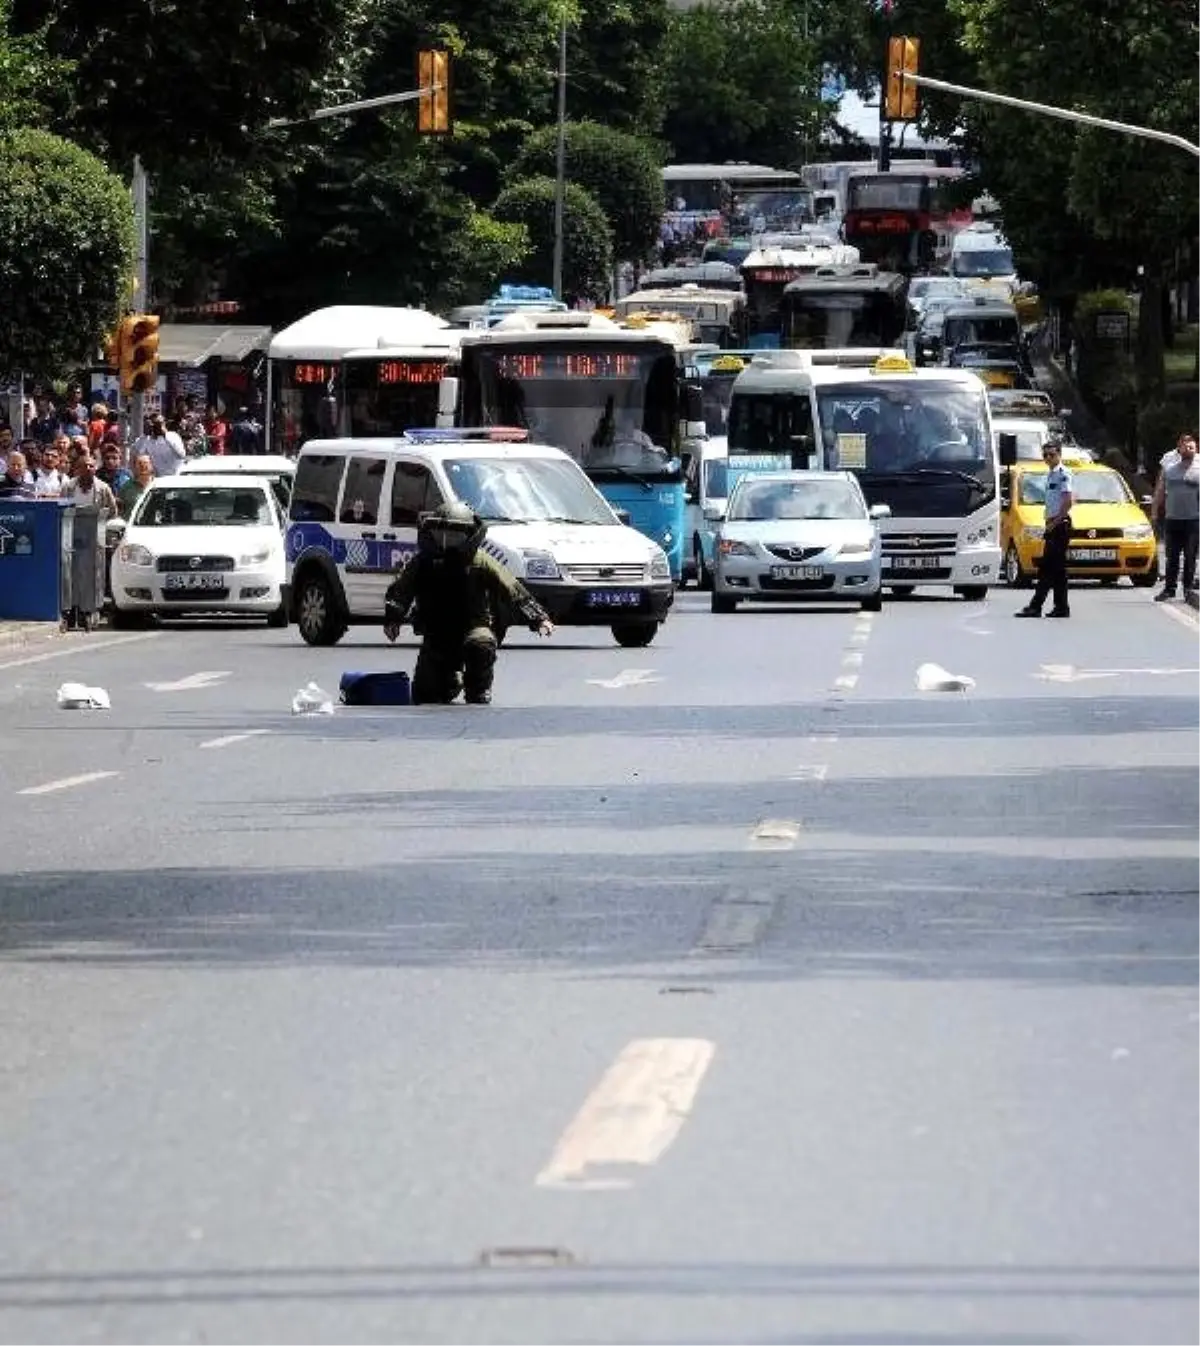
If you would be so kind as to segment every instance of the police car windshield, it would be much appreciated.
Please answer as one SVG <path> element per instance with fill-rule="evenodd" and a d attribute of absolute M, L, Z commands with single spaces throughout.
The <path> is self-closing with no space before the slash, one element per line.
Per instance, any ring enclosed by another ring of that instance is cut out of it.
<path fill-rule="evenodd" d="M 480 457 L 447 460 L 445 469 L 456 495 L 489 522 L 564 522 L 594 525 L 612 525 L 617 521 L 610 508 L 575 463 L 559 459 L 539 458 L 520 459 Z"/>
<path fill-rule="evenodd" d="M 199 526 L 250 526 L 271 524 L 272 520 L 265 493 L 261 488 L 232 484 L 227 487 L 151 487 L 144 495 L 130 523 L 140 527 Z"/>

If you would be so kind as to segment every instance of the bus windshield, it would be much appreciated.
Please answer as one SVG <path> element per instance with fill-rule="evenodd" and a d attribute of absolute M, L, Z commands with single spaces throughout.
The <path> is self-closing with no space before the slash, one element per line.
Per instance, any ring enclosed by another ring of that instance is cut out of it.
<path fill-rule="evenodd" d="M 447 362 L 444 357 L 381 358 L 347 360 L 344 366 L 344 384 L 352 437 L 363 437 L 397 435 L 409 428 L 426 428 L 436 425 L 440 381 L 446 372 Z"/>
<path fill-rule="evenodd" d="M 888 175 L 851 178 L 848 190 L 848 209 L 853 211 L 868 210 L 920 211 L 928 206 L 927 188 L 923 178 L 914 176 Z"/>
<path fill-rule="evenodd" d="M 463 347 L 462 358 L 462 399 L 465 424 L 521 426 L 529 430 L 531 441 L 563 449 L 591 475 L 635 473 L 679 479 L 682 465 L 675 455 L 678 430 L 678 366 L 674 349 L 665 343 L 554 343 Z"/>
<path fill-rule="evenodd" d="M 891 345 L 903 331 L 905 318 L 903 300 L 887 293 L 823 292 L 797 292 L 789 290 L 784 297 L 783 342 L 787 347 L 816 349 Z"/>
<path fill-rule="evenodd" d="M 994 450 L 988 433 L 985 391 L 960 384 L 923 381 L 919 383 L 841 383 L 817 388 L 817 403 L 825 467 L 851 470 L 870 476 L 941 476 L 975 481 L 983 491 L 994 490 Z"/>

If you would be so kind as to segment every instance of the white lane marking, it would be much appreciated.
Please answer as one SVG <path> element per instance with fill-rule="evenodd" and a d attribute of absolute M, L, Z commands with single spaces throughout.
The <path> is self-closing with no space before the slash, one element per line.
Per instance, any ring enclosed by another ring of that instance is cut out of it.
<path fill-rule="evenodd" d="M 799 766 L 790 776 L 790 780 L 795 782 L 810 781 L 819 783 L 825 781 L 828 771 L 828 765 L 824 763 Z"/>
<path fill-rule="evenodd" d="M 150 690 L 158 692 L 175 692 L 205 689 L 226 678 L 230 677 L 231 673 L 227 671 L 210 672 L 212 671 L 193 674 L 174 681 L 164 682 L 154 682 L 143 684 Z"/>
<path fill-rule="evenodd" d="M 259 736 L 267 734 L 271 731 L 264 729 L 255 729 L 248 731 L 225 735 L 200 743 L 199 748 L 204 749 L 219 749 Z"/>
<path fill-rule="evenodd" d="M 1193 632 L 1200 628 L 1200 618 L 1189 615 L 1193 610 L 1189 608 L 1185 609 L 1170 606 L 1164 603 L 1155 605 L 1156 609 L 1168 617 L 1178 622 Z"/>
<path fill-rule="evenodd" d="M 629 669 L 622 671 L 610 679 L 586 679 L 589 684 L 611 689 L 618 689 L 630 686 L 643 685 L 647 683 L 662 681 L 660 677 L 656 676 L 653 669 Z"/>
<path fill-rule="evenodd" d="M 790 849 L 795 846 L 801 829 L 798 822 L 791 820 L 780 820 L 766 819 L 757 824 L 751 833 L 749 840 L 751 844 L 766 849 Z"/>
<path fill-rule="evenodd" d="M 864 654 L 860 651 L 849 651 L 843 655 L 842 662 L 843 666 L 849 668 L 857 668 L 862 666 L 864 659 Z"/>
<path fill-rule="evenodd" d="M 847 674 L 838 677 L 834 680 L 833 687 L 840 691 L 850 691 L 854 689 L 858 681 L 858 674 Z"/>
<path fill-rule="evenodd" d="M 59 779 L 38 786 L 30 787 L 17 791 L 21 795 L 34 796 L 47 794 L 76 787 L 99 780 L 116 776 L 120 773 L 113 771 L 97 771 Z"/>
<path fill-rule="evenodd" d="M 691 952 L 693 956 L 724 952 L 742 952 L 756 943 L 773 915 L 778 903 L 777 898 L 722 898 L 714 903 L 703 928 Z"/>
<path fill-rule="evenodd" d="M 0 663 L 0 670 L 40 663 L 49 660 L 95 652 L 137 642 L 159 638 L 162 633 L 156 631 L 140 634 L 128 635 L 105 640 L 94 641 L 90 639 L 77 643 L 72 642 L 63 648 Z"/>
<path fill-rule="evenodd" d="M 819 731 L 809 736 L 808 742 L 816 744 L 820 743 L 824 744 L 836 742 L 838 738 L 838 732 L 831 730 Z"/>
<path fill-rule="evenodd" d="M 1200 668 L 1157 667 L 1098 670 L 1080 669 L 1071 665 L 1040 665 L 1041 671 L 1033 676 L 1041 680 L 1056 682 L 1072 682 L 1129 676 L 1154 676 L 1195 675 L 1200 674 Z"/>
<path fill-rule="evenodd" d="M 864 646 L 868 643 L 870 636 L 869 630 L 865 630 L 860 632 L 856 631 L 849 638 L 847 643 L 850 648 L 860 648 Z"/>
<path fill-rule="evenodd" d="M 873 622 L 873 614 L 869 613 L 860 613 L 855 620 L 855 628 L 859 631 L 869 632 Z"/>
<path fill-rule="evenodd" d="M 562 1135 L 550 1159 L 535 1179 L 536 1186 L 582 1190 L 608 1190 L 632 1187 L 632 1176 L 614 1174 L 589 1177 L 589 1171 L 614 1166 L 651 1166 L 660 1159 L 676 1139 L 693 1106 L 700 1085 L 715 1053 L 715 1043 L 704 1039 L 634 1039 L 620 1053 Z"/>

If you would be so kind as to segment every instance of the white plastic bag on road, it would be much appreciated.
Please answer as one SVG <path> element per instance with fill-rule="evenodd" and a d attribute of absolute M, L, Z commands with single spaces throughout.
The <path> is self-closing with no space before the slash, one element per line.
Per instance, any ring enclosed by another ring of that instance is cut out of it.
<path fill-rule="evenodd" d="M 105 689 L 97 687 L 89 687 L 79 683 L 63 683 L 57 691 L 57 700 L 59 707 L 65 709 L 90 709 L 111 710 L 110 696 Z"/>
<path fill-rule="evenodd" d="M 297 715 L 312 714 L 321 714 L 332 715 L 334 711 L 333 699 L 314 682 L 310 682 L 296 692 L 292 702 L 292 713 Z"/>
<path fill-rule="evenodd" d="M 976 686 L 975 681 L 968 676 L 950 673 L 940 666 L 932 663 L 925 663 L 918 668 L 916 676 L 916 686 L 918 691 L 926 692 L 935 691 L 966 691 Z"/>

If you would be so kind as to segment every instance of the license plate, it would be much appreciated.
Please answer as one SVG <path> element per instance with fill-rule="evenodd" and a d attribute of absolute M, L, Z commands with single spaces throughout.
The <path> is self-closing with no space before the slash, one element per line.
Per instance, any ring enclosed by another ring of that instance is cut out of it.
<path fill-rule="evenodd" d="M 889 569 L 896 570 L 910 570 L 914 571 L 939 569 L 943 567 L 943 558 L 935 556 L 895 556 L 886 559 L 886 564 Z"/>
<path fill-rule="evenodd" d="M 823 578 L 825 573 L 824 568 L 819 566 L 784 565 L 786 566 L 772 566 L 771 571 L 771 577 L 777 580 L 814 580 Z"/>
<path fill-rule="evenodd" d="M 1068 560 L 1084 562 L 1089 561 L 1107 561 L 1116 562 L 1118 558 L 1118 551 L 1114 548 L 1077 548 L 1068 550 Z"/>
<path fill-rule="evenodd" d="M 198 590 L 210 590 L 223 589 L 228 586 L 228 577 L 221 573 L 210 573 L 190 573 L 168 574 L 164 579 L 164 588 L 169 589 Z"/>
<path fill-rule="evenodd" d="M 594 607 L 640 607 L 642 596 L 640 590 L 610 589 L 588 591 L 586 599 L 588 605 Z"/>

